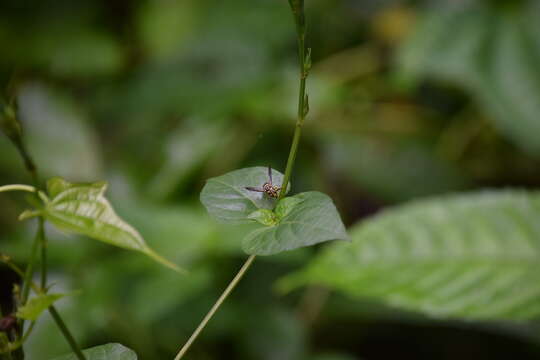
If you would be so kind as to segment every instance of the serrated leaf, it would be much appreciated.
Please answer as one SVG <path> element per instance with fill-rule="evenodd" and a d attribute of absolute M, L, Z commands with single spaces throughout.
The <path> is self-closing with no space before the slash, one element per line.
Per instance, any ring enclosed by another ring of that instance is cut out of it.
<path fill-rule="evenodd" d="M 38 319 L 41 314 L 55 302 L 60 299 L 71 294 L 63 294 L 59 293 L 57 294 L 39 294 L 31 299 L 24 305 L 19 308 L 16 314 L 17 317 L 22 319 L 34 321 Z"/>
<path fill-rule="evenodd" d="M 412 36 L 402 49 L 400 59 L 401 65 L 406 72 L 415 76 L 425 76 L 454 83 L 469 91 L 490 116 L 495 126 L 505 135 L 526 150 L 535 154 L 540 154 L 540 141 L 536 135 L 540 130 L 540 123 L 537 119 L 537 115 L 540 111 L 540 73 L 537 65 L 540 58 L 540 45 L 538 13 L 538 3 L 533 1 L 519 3 L 511 11 L 488 2 L 472 2 L 463 3 L 448 2 L 448 6 L 427 13 Z"/>
<path fill-rule="evenodd" d="M 107 344 L 98 346 L 83 350 L 86 360 L 138 360 L 136 353 L 132 350 L 118 343 L 111 343 Z M 71 354 L 59 357 L 52 360 L 78 360 L 77 356 L 74 354 Z"/>
<path fill-rule="evenodd" d="M 268 169 L 265 167 L 252 167 L 233 171 L 221 176 L 209 179 L 201 192 L 200 199 L 203 204 L 211 216 L 222 222 L 239 224 L 244 223 L 249 223 L 248 215 L 259 209 L 267 209 L 272 210 L 275 206 L 277 200 L 263 193 L 247 190 L 246 187 L 261 187 L 264 183 L 268 182 Z M 272 169 L 272 176 L 273 184 L 277 186 L 281 185 L 284 175 L 277 171 Z"/>
<path fill-rule="evenodd" d="M 47 190 L 51 199 L 45 203 L 43 214 L 47 220 L 61 230 L 81 234 L 106 243 L 130 250 L 135 250 L 144 253 L 162 264 L 175 270 L 180 271 L 177 266 L 159 255 L 149 248 L 140 234 L 130 225 L 118 216 L 104 195 L 107 188 L 107 182 L 100 182 L 85 184 L 70 183 L 60 178 L 52 178 L 47 183 Z"/>
<path fill-rule="evenodd" d="M 306 192 L 290 197 L 296 200 L 287 200 L 289 205 L 285 216 L 279 220 L 277 225 L 258 229 L 248 234 L 243 241 L 243 248 L 246 253 L 258 255 L 270 255 L 331 240 L 347 240 L 348 236 L 337 210 L 331 199 L 325 194 L 318 192 Z M 291 206 L 292 202 L 296 205 Z"/>
<path fill-rule="evenodd" d="M 310 283 L 322 284 L 356 297 L 368 297 L 396 307 L 440 317 L 457 317 L 479 319 L 531 319 L 540 315 L 540 192 L 513 191 L 485 192 L 451 196 L 415 202 L 389 210 L 360 223 L 351 230 L 353 242 L 349 244 L 336 244 L 319 256 L 303 270 L 282 280 L 279 287 L 286 289 Z"/>

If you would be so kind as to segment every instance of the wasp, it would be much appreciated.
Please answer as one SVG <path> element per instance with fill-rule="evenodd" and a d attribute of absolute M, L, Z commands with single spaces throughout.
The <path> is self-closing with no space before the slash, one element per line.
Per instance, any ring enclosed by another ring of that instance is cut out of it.
<path fill-rule="evenodd" d="M 268 196 L 273 198 L 277 198 L 281 189 L 282 188 L 274 185 L 273 186 L 271 168 L 269 165 L 268 170 L 268 181 L 263 184 L 262 187 L 258 188 L 254 187 L 246 187 L 244 188 L 250 191 L 266 193 Z"/>

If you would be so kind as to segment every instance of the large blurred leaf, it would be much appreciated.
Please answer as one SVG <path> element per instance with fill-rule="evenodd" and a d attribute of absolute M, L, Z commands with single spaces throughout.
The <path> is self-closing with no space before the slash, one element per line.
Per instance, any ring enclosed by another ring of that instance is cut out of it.
<path fill-rule="evenodd" d="M 149 185 L 149 192 L 154 198 L 162 199 L 169 195 L 181 185 L 185 182 L 188 177 L 192 175 L 194 169 L 201 165 L 217 148 L 221 146 L 231 137 L 231 133 L 221 123 L 212 123 L 199 119 L 194 119 L 176 130 L 164 141 L 165 153 L 165 162 L 153 178 Z M 222 157 L 222 153 L 217 155 Z"/>
<path fill-rule="evenodd" d="M 143 3 L 137 16 L 139 34 L 146 51 L 154 58 L 161 59 L 169 57 L 179 51 L 194 30 L 197 19 L 197 1 L 183 0 L 178 0 L 174 1 L 155 1 Z"/>
<path fill-rule="evenodd" d="M 255 230 L 244 238 L 243 247 L 248 254 L 265 255 L 270 255 L 302 247 L 310 246 L 321 242 L 333 240 L 347 240 L 348 236 L 337 210 L 331 199 L 323 193 L 313 191 L 298 194 L 292 197 L 281 199 L 275 210 L 276 216 L 276 224 Z M 288 205 L 281 206 L 284 203 Z"/>
<path fill-rule="evenodd" d="M 87 360 L 137 360 L 137 355 L 131 350 L 120 344 L 116 343 L 109 343 L 111 344 L 102 345 L 87 349 L 83 350 L 83 352 Z M 67 355 L 55 358 L 54 360 L 78 360 L 77 356 L 75 354 Z"/>
<path fill-rule="evenodd" d="M 386 200 L 405 200 L 421 196 L 432 195 L 462 188 L 466 185 L 467 181 L 457 169 L 445 160 L 436 156 L 435 150 L 424 144 L 407 141 L 386 141 L 382 139 L 374 139 L 363 136 L 359 137 L 341 136 L 326 142 L 326 160 L 328 165 L 353 180 L 362 188 Z"/>
<path fill-rule="evenodd" d="M 540 132 L 540 123 L 537 118 L 540 111 L 540 71 L 538 65 L 540 61 L 540 11 L 537 1 L 522 1 L 510 6 L 495 6 L 493 2 L 466 1 L 464 2 L 449 2 L 448 6 L 427 13 L 417 28 L 415 34 L 402 50 L 400 60 L 405 71 L 418 76 L 426 76 L 444 80 L 460 85 L 471 93 L 491 116 L 496 127 L 524 149 L 536 154 L 540 154 L 540 139 L 536 134 Z"/>
<path fill-rule="evenodd" d="M 104 28 L 82 25 L 75 16 L 63 17 L 55 12 L 56 16 L 42 17 L 33 17 L 30 22 L 19 21 L 9 18 L 0 19 L 0 42 L 5 46 L 9 46 L 9 50 L 4 52 L 0 60 L 0 64 L 8 68 L 15 64 L 29 68 L 36 68 L 50 73 L 56 76 L 67 77 L 79 76 L 88 77 L 111 75 L 120 70 L 123 64 L 123 52 L 119 42 Z"/>
<path fill-rule="evenodd" d="M 41 84 L 34 83 L 22 86 L 19 91 L 19 115 L 21 120 L 26 143 L 42 174 L 46 176 L 62 176 L 84 181 L 93 179 L 101 173 L 101 160 L 95 131 L 87 124 L 85 116 L 81 109 L 66 96 L 62 96 Z M 19 157 L 4 137 L 0 141 L 0 152 L 6 156 L 0 156 L 0 166 L 12 169 L 20 169 L 20 161 Z"/>
<path fill-rule="evenodd" d="M 310 283 L 323 284 L 357 297 L 367 297 L 404 309 L 422 312 L 431 316 L 494 319 L 531 319 L 540 315 L 540 192 L 510 191 L 484 192 L 438 198 L 416 202 L 386 211 L 355 226 L 351 231 L 352 243 L 337 243 L 313 261 L 306 269 L 283 280 L 281 287 L 287 288 Z"/>
<path fill-rule="evenodd" d="M 233 171 L 221 176 L 209 179 L 202 191 L 200 197 L 201 201 L 211 215 L 218 220 L 222 222 L 233 223 L 249 223 L 248 215 L 259 209 L 273 209 L 276 203 L 276 199 L 268 197 L 266 194 L 247 190 L 246 187 L 260 187 L 269 180 L 267 167 L 252 167 Z M 281 185 L 284 175 L 277 171 L 272 169 L 272 176 L 273 184 L 277 186 Z"/>
<path fill-rule="evenodd" d="M 117 215 L 104 195 L 107 188 L 107 182 L 100 182 L 89 184 L 72 184 L 60 178 L 52 178 L 47 183 L 47 190 L 51 199 L 46 202 L 43 214 L 47 220 L 61 230 L 82 234 L 101 241 L 126 249 L 139 251 L 149 256 L 158 262 L 175 270 L 180 270 L 177 266 L 159 255 L 148 246 L 140 234 L 136 230 Z"/>

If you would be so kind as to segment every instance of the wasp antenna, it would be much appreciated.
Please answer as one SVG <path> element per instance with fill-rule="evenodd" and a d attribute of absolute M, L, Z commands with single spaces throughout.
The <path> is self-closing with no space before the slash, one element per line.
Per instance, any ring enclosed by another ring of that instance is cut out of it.
<path fill-rule="evenodd" d="M 272 186 L 273 183 L 272 178 L 272 170 L 270 166 L 268 166 L 268 172 L 269 182 Z"/>

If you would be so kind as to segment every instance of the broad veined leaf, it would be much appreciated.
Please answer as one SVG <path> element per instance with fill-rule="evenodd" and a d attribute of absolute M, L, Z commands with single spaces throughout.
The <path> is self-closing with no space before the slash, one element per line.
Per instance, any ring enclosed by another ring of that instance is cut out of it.
<path fill-rule="evenodd" d="M 83 350 L 86 360 L 137 360 L 137 356 L 134 351 L 118 343 L 112 343 L 98 346 Z M 74 354 L 71 354 L 59 357 L 52 360 L 78 360 L 77 356 Z"/>
<path fill-rule="evenodd" d="M 270 255 L 331 240 L 347 240 L 348 236 L 337 210 L 331 199 L 325 194 L 318 192 L 304 192 L 291 197 L 282 199 L 277 205 L 275 211 L 277 224 L 257 229 L 247 235 L 243 242 L 243 248 L 248 254 L 265 255 Z"/>
<path fill-rule="evenodd" d="M 540 141 L 536 135 L 540 130 L 540 123 L 537 118 L 540 108 L 540 72 L 538 66 L 540 55 L 540 27 L 538 2 L 532 1 L 521 2 L 511 9 L 481 2 L 471 1 L 467 2 L 448 2 L 448 7 L 427 13 L 416 29 L 415 33 L 402 49 L 400 59 L 401 67 L 408 73 L 417 76 L 426 76 L 454 83 L 462 87 L 473 95 L 491 117 L 495 126 L 512 140 L 526 150 L 536 154 L 540 154 Z"/>
<path fill-rule="evenodd" d="M 154 252 L 145 242 L 141 235 L 130 225 L 124 221 L 117 215 L 104 195 L 107 188 L 107 182 L 100 182 L 85 184 L 77 184 L 71 183 L 57 177 L 50 179 L 47 183 L 47 189 L 50 199 L 46 199 L 42 213 L 47 220 L 61 230 L 80 234 L 123 248 L 142 252 L 164 265 L 178 271 L 180 270 L 177 266 Z"/>
<path fill-rule="evenodd" d="M 253 187 L 260 188 L 265 183 L 269 181 L 268 174 L 268 168 L 264 167 L 252 167 L 233 171 L 221 176 L 209 179 L 202 191 L 200 197 L 201 201 L 211 216 L 222 222 L 239 224 L 242 223 L 250 223 L 248 216 L 258 209 L 267 209 L 272 210 L 275 206 L 277 200 L 263 193 L 247 190 L 246 187 Z M 284 175 L 277 171 L 272 169 L 272 177 L 273 185 L 280 186 Z"/>
<path fill-rule="evenodd" d="M 37 320 L 40 315 L 55 302 L 65 296 L 70 294 L 39 294 L 32 298 L 23 306 L 18 309 L 16 316 L 20 318 L 33 321 Z"/>
<path fill-rule="evenodd" d="M 356 297 L 368 297 L 396 307 L 440 317 L 459 317 L 477 319 L 530 319 L 540 316 L 540 208 L 540 192 L 508 191 L 490 191 L 437 198 L 415 202 L 386 211 L 355 226 L 351 231 L 352 243 L 337 243 L 325 251 L 303 270 L 283 279 L 279 285 L 284 290 L 307 284 L 322 284 Z"/>

